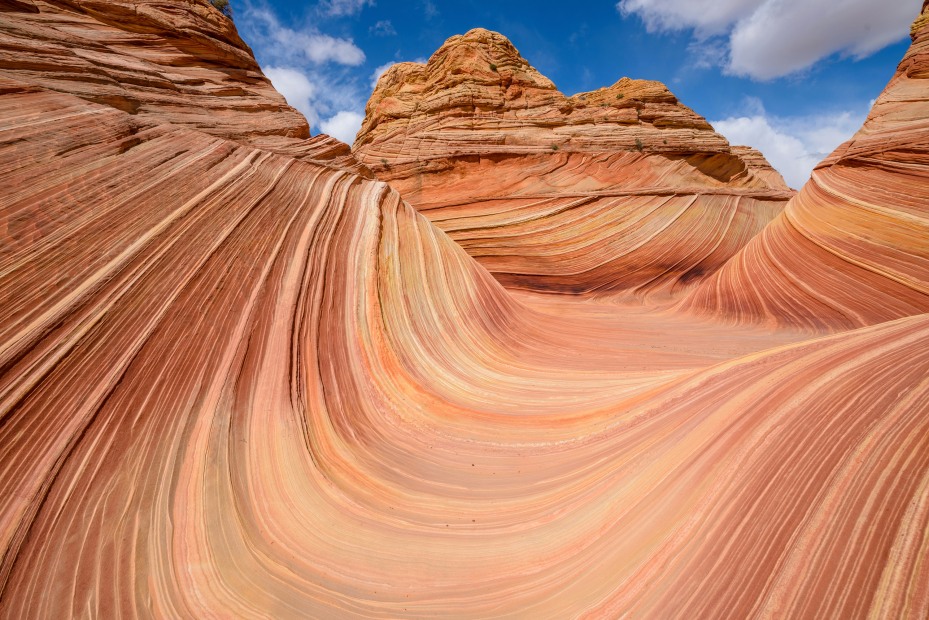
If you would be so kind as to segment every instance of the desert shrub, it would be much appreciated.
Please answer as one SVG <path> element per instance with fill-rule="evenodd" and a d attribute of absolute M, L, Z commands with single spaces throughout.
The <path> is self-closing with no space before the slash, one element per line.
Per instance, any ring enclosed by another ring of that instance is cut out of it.
<path fill-rule="evenodd" d="M 229 0 L 209 0 L 212 5 L 226 16 L 232 18 L 232 9 Z"/>
<path fill-rule="evenodd" d="M 489 64 L 489 69 L 492 71 L 497 72 L 497 65 L 492 63 Z"/>
<path fill-rule="evenodd" d="M 553 151 L 557 151 L 559 148 L 560 147 L 556 144 L 552 144 L 551 146 L 551 150 Z"/>
<path fill-rule="evenodd" d="M 624 98 L 624 94 L 620 93 L 621 94 L 617 94 L 616 97 L 617 100 L 620 100 Z"/>
<path fill-rule="evenodd" d="M 635 143 L 635 147 L 637 151 L 642 152 L 644 149 L 644 145 L 640 138 L 636 138 Z"/>

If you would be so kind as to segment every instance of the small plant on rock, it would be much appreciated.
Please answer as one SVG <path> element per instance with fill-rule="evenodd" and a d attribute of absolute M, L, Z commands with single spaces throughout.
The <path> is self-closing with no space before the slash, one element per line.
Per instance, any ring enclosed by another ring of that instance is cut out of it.
<path fill-rule="evenodd" d="M 497 72 L 497 65 L 493 63 L 490 63 L 489 65 L 489 69 L 494 72 Z"/>
<path fill-rule="evenodd" d="M 624 98 L 624 94 L 620 93 L 621 94 L 617 94 L 616 97 L 617 100 L 621 100 Z"/>
<path fill-rule="evenodd" d="M 232 8 L 230 4 L 229 0 L 210 0 L 210 3 L 224 15 L 231 18 L 232 16 Z"/>
<path fill-rule="evenodd" d="M 552 144 L 551 146 L 551 150 L 553 151 L 557 151 L 559 150 L 559 146 L 556 144 Z"/>
<path fill-rule="evenodd" d="M 636 138 L 635 143 L 635 147 L 637 151 L 642 152 L 644 149 L 644 145 L 640 138 Z"/>

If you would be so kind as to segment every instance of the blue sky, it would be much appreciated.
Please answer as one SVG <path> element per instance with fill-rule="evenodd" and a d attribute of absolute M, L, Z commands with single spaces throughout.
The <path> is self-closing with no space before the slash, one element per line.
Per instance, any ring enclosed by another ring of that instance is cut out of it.
<path fill-rule="evenodd" d="M 815 164 L 859 128 L 873 100 L 885 86 L 908 45 L 909 25 L 921 8 L 920 0 L 581 0 L 566 2 L 515 0 L 480 1 L 476 0 L 320 0 L 302 3 L 289 0 L 232 0 L 236 24 L 274 84 L 309 120 L 314 134 L 323 131 L 351 144 L 377 75 L 395 61 L 425 60 L 449 37 L 478 26 L 502 32 L 530 62 L 568 95 L 609 85 L 624 76 L 660 80 L 734 143 L 759 147 L 795 188 L 803 184 Z"/>

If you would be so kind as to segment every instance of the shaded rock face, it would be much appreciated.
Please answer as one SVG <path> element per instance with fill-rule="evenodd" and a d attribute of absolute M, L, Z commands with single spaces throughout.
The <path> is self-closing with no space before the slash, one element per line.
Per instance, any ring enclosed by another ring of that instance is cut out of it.
<path fill-rule="evenodd" d="M 731 324 L 732 310 L 699 318 L 671 307 L 511 291 L 386 183 L 362 176 L 339 142 L 235 133 L 235 139 L 152 112 L 133 113 L 25 78 L 2 75 L 0 93 L 0 618 L 644 617 L 649 618 L 776 617 L 929 617 L 929 313 L 835 334 Z M 920 172 L 921 82 L 908 78 L 909 96 L 883 100 L 886 119 L 908 127 L 891 149 L 902 162 L 861 167 L 852 189 L 872 178 L 893 210 L 904 200 L 881 185 L 884 172 L 913 171 L 905 196 L 921 196 L 929 182 Z M 0 35 L 16 20 L 62 10 L 57 5 L 0 0 Z M 98 4 L 100 29 L 137 4 Z M 767 273 L 750 284 L 775 299 L 780 280 Z M 717 166 L 709 156 L 673 162 L 681 170 Z M 754 153 L 737 153 L 751 170 L 764 170 Z M 836 245 L 859 239 L 837 227 Z M 242 127 L 251 125 L 252 111 L 239 110 Z M 665 243 L 645 233 L 642 246 Z M 628 221 L 625 234 L 644 234 Z"/>
<path fill-rule="evenodd" d="M 309 128 L 303 116 L 288 106 L 262 74 L 247 45 L 240 39 L 231 21 L 203 0 L 72 0 L 34 1 L 35 12 L 0 12 L 0 74 L 100 103 L 134 114 L 202 130 L 213 135 L 238 140 L 259 136 L 309 137 Z"/>
<path fill-rule="evenodd" d="M 698 312 L 727 316 L 734 321 L 766 321 L 773 324 L 840 329 L 862 326 L 929 311 L 929 190 L 925 181 L 929 176 L 929 19 L 925 8 L 912 30 L 913 43 L 884 92 L 878 98 L 862 129 L 849 141 L 840 146 L 813 171 L 812 178 L 780 216 L 721 270 L 692 294 L 683 306 Z"/>
<path fill-rule="evenodd" d="M 310 138 L 310 129 L 303 115 L 290 107 L 261 72 L 248 46 L 241 40 L 231 20 L 204 0 L 18 0 L 0 5 L 0 76 L 69 94 L 157 122 L 169 122 L 290 156 L 308 159 L 338 160 L 341 166 L 369 177 L 370 173 L 352 157 L 349 149 L 326 135 Z"/>
<path fill-rule="evenodd" d="M 521 56 L 509 40 L 498 33 L 477 29 L 449 39 L 425 64 L 399 63 L 382 76 L 367 106 L 367 116 L 353 148 L 355 155 L 461 245 L 509 288 L 576 293 L 675 293 L 715 271 L 781 210 L 792 192 L 758 152 L 742 147 L 734 149 L 701 117 L 685 106 L 660 82 L 623 78 L 611 87 L 566 98 Z"/>

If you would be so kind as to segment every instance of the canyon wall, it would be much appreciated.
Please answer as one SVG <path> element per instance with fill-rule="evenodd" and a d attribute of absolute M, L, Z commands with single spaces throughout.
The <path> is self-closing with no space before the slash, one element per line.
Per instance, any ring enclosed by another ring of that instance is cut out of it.
<path fill-rule="evenodd" d="M 119 89 L 95 77 L 161 49 L 200 49 L 200 36 L 234 42 L 234 30 L 205 3 L 0 1 L 0 40 L 54 41 L 58 29 L 100 33 L 100 41 L 153 28 L 145 15 L 154 7 L 177 16 L 176 31 L 98 53 L 63 80 L 52 69 L 0 69 L 0 618 L 612 617 L 926 617 L 929 605 L 929 313 L 899 293 L 926 279 L 914 233 L 924 218 L 918 201 L 929 185 L 921 167 L 925 90 L 916 61 L 929 30 L 919 21 L 907 76 L 895 78 L 862 133 L 830 159 L 785 212 L 720 270 L 692 280 L 687 309 L 597 298 L 589 281 L 555 274 L 553 285 L 510 281 L 514 288 L 577 288 L 586 294 L 541 295 L 509 288 L 392 186 L 410 176 L 381 182 L 331 138 L 287 133 L 304 126 L 257 74 L 245 80 L 276 109 L 257 113 L 247 101 L 222 103 L 230 115 L 211 125 L 196 92 L 184 95 L 197 110 L 176 113 L 124 74 L 111 74 Z M 537 152 L 502 158 L 494 192 L 520 177 L 534 184 L 576 185 L 589 177 L 605 192 L 617 170 L 629 184 L 666 185 L 668 200 L 679 199 L 677 181 L 693 179 L 680 195 L 715 197 L 671 220 L 733 217 L 742 202 L 777 203 L 790 194 L 754 152 L 733 148 L 668 99 L 668 114 L 691 128 L 629 127 L 636 132 L 675 132 L 704 140 L 702 152 L 647 154 L 617 143 L 544 156 L 574 158 L 584 172 L 560 177 Z M 815 217 L 829 227 L 832 276 L 802 281 L 805 297 L 765 268 L 788 223 Z M 811 305 L 809 294 L 835 300 L 845 286 L 870 302 L 856 330 L 842 330 L 829 304 Z M 644 234 L 632 222 L 606 217 L 597 226 L 639 236 L 642 252 L 673 253 L 681 235 Z M 816 199 L 825 186 L 852 208 L 907 225 L 861 232 L 865 219 L 834 216 L 837 202 Z M 861 256 L 868 242 L 888 249 L 868 256 L 881 272 L 859 281 L 837 254 Z M 187 55 L 176 88 L 183 94 L 189 75 L 216 70 L 218 60 Z M 745 304 L 748 285 L 789 308 Z M 141 101 L 129 110 L 94 86 Z M 514 255 L 534 257 L 525 238 L 514 235 Z M 282 133 L 252 131 L 265 113 Z M 476 163 L 451 154 L 449 171 Z M 626 138 L 591 130 L 586 141 Z M 551 231 L 569 243 L 577 226 Z M 543 96 L 558 97 L 527 69 Z M 40 53 L 22 48 L 21 66 Z M 659 94 L 659 85 L 624 85 Z"/>

